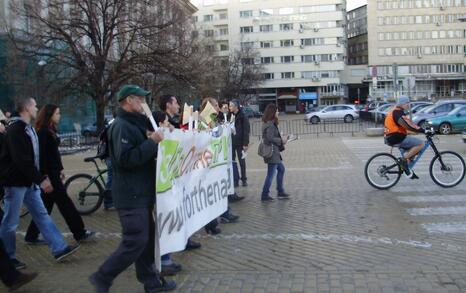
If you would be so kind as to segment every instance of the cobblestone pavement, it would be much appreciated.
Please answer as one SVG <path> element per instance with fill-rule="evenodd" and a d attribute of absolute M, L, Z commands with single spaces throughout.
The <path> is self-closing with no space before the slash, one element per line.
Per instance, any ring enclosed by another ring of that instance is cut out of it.
<path fill-rule="evenodd" d="M 241 202 L 232 204 L 232 209 L 242 217 L 237 224 L 220 225 L 223 233 L 215 237 L 207 235 L 202 231 L 194 236 L 204 245 L 200 250 L 173 254 L 175 259 L 183 265 L 183 271 L 175 278 L 178 283 L 178 292 L 423 292 L 466 292 L 466 180 L 456 187 L 447 190 L 435 185 L 428 175 L 428 164 L 432 154 L 427 153 L 415 168 L 420 180 L 412 181 L 404 178 L 390 191 L 375 190 L 368 185 L 363 174 L 364 163 L 374 153 L 389 150 L 379 138 L 342 136 L 304 137 L 288 145 L 283 155 L 287 170 L 285 181 L 286 189 L 292 196 L 291 200 L 263 203 L 258 199 L 265 174 L 265 166 L 256 154 L 257 141 L 253 146 L 247 159 L 249 186 L 239 188 L 238 193 L 247 197 Z M 92 292 L 87 278 L 118 245 L 120 228 L 116 213 L 100 210 L 90 216 L 84 217 L 87 227 L 99 232 L 97 241 L 82 246 L 79 252 L 64 264 L 56 264 L 46 248 L 26 246 L 18 234 L 18 256 L 33 270 L 41 272 L 38 279 L 19 292 Z M 143 292 L 143 288 L 136 280 L 134 267 L 117 277 L 111 292 Z M 64 157 L 67 176 L 80 172 L 92 172 L 92 166 L 81 161 L 93 152 Z M 466 147 L 459 135 L 440 137 L 439 150 L 454 150 L 466 157 Z M 54 212 L 54 218 L 64 233 L 68 232 L 60 215 Z M 19 230 L 24 232 L 28 221 L 27 217 L 21 221 Z M 66 233 L 69 243 L 74 240 Z"/>

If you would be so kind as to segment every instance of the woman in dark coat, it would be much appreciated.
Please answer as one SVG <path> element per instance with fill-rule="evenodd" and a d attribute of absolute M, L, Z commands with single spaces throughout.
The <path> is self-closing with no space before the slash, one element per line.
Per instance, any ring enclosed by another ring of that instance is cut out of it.
<path fill-rule="evenodd" d="M 85 229 L 83 221 L 74 204 L 66 192 L 63 182 L 65 178 L 64 170 L 59 149 L 60 140 L 57 134 L 57 129 L 60 119 L 60 110 L 57 105 L 47 104 L 39 112 L 35 127 L 38 135 L 40 156 L 40 170 L 42 175 L 48 176 L 53 187 L 53 192 L 46 194 L 42 192 L 42 199 L 49 215 L 51 212 L 55 203 L 64 218 L 76 241 L 80 242 L 88 240 L 95 236 L 95 232 L 91 231 Z M 45 244 L 45 241 L 38 238 L 40 232 L 32 220 L 26 233 L 25 240 L 27 244 Z"/>
<path fill-rule="evenodd" d="M 278 171 L 277 176 L 277 199 L 288 199 L 289 195 L 284 190 L 283 183 L 285 171 L 285 167 L 280 152 L 284 150 L 284 147 L 287 142 L 287 138 L 282 138 L 278 128 L 278 112 L 275 104 L 268 104 L 262 117 L 263 125 L 262 127 L 263 143 L 267 145 L 271 145 L 273 150 L 271 158 L 264 158 L 264 162 L 268 165 L 267 173 L 263 187 L 261 198 L 262 201 L 273 201 L 274 199 L 269 194 L 271 184 L 276 171 Z"/>

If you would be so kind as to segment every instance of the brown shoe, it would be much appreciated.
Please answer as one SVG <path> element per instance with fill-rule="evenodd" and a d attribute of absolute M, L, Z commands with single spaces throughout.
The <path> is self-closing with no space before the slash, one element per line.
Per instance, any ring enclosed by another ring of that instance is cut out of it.
<path fill-rule="evenodd" d="M 12 292 L 18 289 L 24 285 L 30 282 L 35 279 L 38 275 L 39 274 L 35 272 L 29 273 L 25 272 L 21 272 L 15 282 L 10 286 L 9 287 L 9 291 Z"/>

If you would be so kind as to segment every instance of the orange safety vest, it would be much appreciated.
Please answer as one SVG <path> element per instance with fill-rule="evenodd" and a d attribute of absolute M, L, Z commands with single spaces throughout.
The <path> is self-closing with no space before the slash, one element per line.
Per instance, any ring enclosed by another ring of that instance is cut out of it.
<path fill-rule="evenodd" d="M 390 111 L 387 115 L 385 119 L 384 126 L 384 136 L 386 136 L 395 133 L 400 133 L 406 135 L 407 135 L 407 130 L 403 127 L 399 126 L 395 121 L 393 116 L 393 112 L 398 109 L 400 108 L 395 108 L 394 110 Z"/>

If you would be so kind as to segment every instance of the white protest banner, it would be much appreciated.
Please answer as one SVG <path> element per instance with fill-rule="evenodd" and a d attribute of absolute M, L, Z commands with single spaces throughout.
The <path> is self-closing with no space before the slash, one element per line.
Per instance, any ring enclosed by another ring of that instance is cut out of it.
<path fill-rule="evenodd" d="M 157 217 L 160 251 L 160 255 L 184 250 L 189 237 L 215 218 L 219 216 L 227 210 L 228 194 L 234 193 L 233 174 L 231 159 L 231 132 L 229 127 L 225 127 L 220 131 L 187 131 L 175 130 L 169 133 L 165 132 L 165 138 L 159 145 L 157 163 L 156 187 L 157 195 Z"/>

